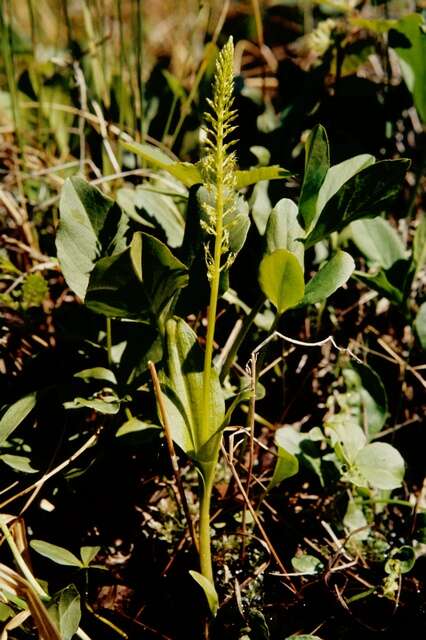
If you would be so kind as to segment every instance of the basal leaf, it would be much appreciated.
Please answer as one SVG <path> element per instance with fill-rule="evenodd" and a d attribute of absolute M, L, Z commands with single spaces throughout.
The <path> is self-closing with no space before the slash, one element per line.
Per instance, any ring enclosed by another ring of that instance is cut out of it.
<path fill-rule="evenodd" d="M 304 269 L 304 246 L 300 239 L 304 237 L 304 232 L 297 219 L 298 213 L 297 205 L 290 199 L 284 198 L 279 200 L 271 212 L 268 221 L 266 231 L 266 241 L 268 253 L 272 253 L 278 249 L 286 249 L 296 256 L 303 271 Z"/>
<path fill-rule="evenodd" d="M 325 179 L 320 189 L 316 205 L 316 216 L 316 220 L 326 204 L 339 190 L 343 185 L 347 181 L 362 170 L 376 162 L 374 156 L 367 154 L 360 154 L 332 166 L 328 171 Z"/>
<path fill-rule="evenodd" d="M 264 235 L 267 223 L 271 210 L 271 203 L 268 194 L 269 181 L 259 181 L 254 188 L 250 203 L 251 204 L 252 216 L 260 235 Z"/>
<path fill-rule="evenodd" d="M 352 362 L 350 367 L 343 369 L 343 374 L 348 391 L 359 392 L 361 407 L 361 414 L 360 418 L 361 426 L 366 427 L 368 434 L 370 438 L 381 430 L 385 423 L 388 416 L 388 402 L 385 388 L 380 378 L 377 374 L 371 367 L 364 363 Z"/>
<path fill-rule="evenodd" d="M 124 188 L 120 190 L 117 195 L 117 200 L 124 212 L 128 214 L 131 218 L 149 226 L 159 226 L 163 229 L 167 239 L 167 245 L 173 248 L 181 246 L 183 240 L 185 221 L 178 207 L 171 196 L 156 192 L 151 188 L 140 185 L 136 189 Z M 142 210 L 146 213 L 142 216 L 137 213 L 136 209 Z"/>
<path fill-rule="evenodd" d="M 330 166 L 329 151 L 329 146 L 326 132 L 323 126 L 317 124 L 311 132 L 307 141 L 305 151 L 305 170 L 299 202 L 299 220 L 305 230 L 309 230 L 313 221 L 316 216 L 316 207 L 319 191 L 325 179 Z"/>
<path fill-rule="evenodd" d="M 203 590 L 205 594 L 210 611 L 212 616 L 216 616 L 217 611 L 219 606 L 219 602 L 218 595 L 215 588 L 213 583 L 200 573 L 196 571 L 190 570 L 189 572 L 192 577 L 199 585 Z"/>
<path fill-rule="evenodd" d="M 175 258 L 166 245 L 148 234 L 135 233 L 130 246 L 122 253 L 99 260 L 91 275 L 85 302 L 90 309 L 108 316 L 141 319 L 147 316 L 158 317 L 175 296 L 176 292 L 187 284 L 188 277 L 185 265 Z"/>
<path fill-rule="evenodd" d="M 110 254 L 121 251 L 125 246 L 124 236 L 127 228 L 125 219 L 118 206 L 98 189 L 79 177 L 73 177 L 66 180 L 62 190 L 60 202 L 60 221 L 56 240 L 57 254 L 63 274 L 68 285 L 80 298 L 84 298 L 88 284 L 90 275 L 96 261 L 101 255 Z"/>
<path fill-rule="evenodd" d="M 355 264 L 353 258 L 345 251 L 339 250 L 313 277 L 306 285 L 304 297 L 300 303 L 304 305 L 313 304 L 325 300 L 349 279 L 355 268 Z"/>
<path fill-rule="evenodd" d="M 377 273 L 370 274 L 357 271 L 353 273 L 357 280 L 361 281 L 372 289 L 377 291 L 382 295 L 383 295 L 397 305 L 402 305 L 404 301 L 404 295 L 403 291 L 394 285 L 390 280 L 387 272 L 380 270 Z"/>
<path fill-rule="evenodd" d="M 302 555 L 293 557 L 291 561 L 293 568 L 298 572 L 302 574 L 314 575 L 320 573 L 324 567 L 324 564 L 317 558 L 311 555 L 307 554 Z"/>
<path fill-rule="evenodd" d="M 297 474 L 299 470 L 299 462 L 296 456 L 288 452 L 283 448 L 278 446 L 278 456 L 275 465 L 273 475 L 268 486 L 268 491 L 279 485 L 283 481 Z"/>
<path fill-rule="evenodd" d="M 166 407 L 172 431 L 172 437 L 182 450 L 199 462 L 210 462 L 214 457 L 210 449 L 210 445 L 215 448 L 214 436 L 219 434 L 225 418 L 225 406 L 223 393 L 216 370 L 212 367 L 211 378 L 209 421 L 207 439 L 201 440 L 200 430 L 203 408 L 203 366 L 204 360 L 203 353 L 197 342 L 196 335 L 183 319 L 177 318 L 170 318 L 166 324 L 167 346 L 167 374 L 162 381 Z"/>
<path fill-rule="evenodd" d="M 405 255 L 405 248 L 399 235 L 392 225 L 381 217 L 371 219 L 358 220 L 350 224 L 350 234 L 352 240 L 364 256 L 368 259 L 369 263 L 376 264 L 385 269 L 390 268 L 397 260 L 404 259 Z"/>
<path fill-rule="evenodd" d="M 335 231 L 340 231 L 352 222 L 360 218 L 377 216 L 391 204 L 399 193 L 406 172 L 410 163 L 405 159 L 398 160 L 385 160 L 368 166 L 344 183 L 337 193 L 326 203 L 306 241 L 306 246 L 310 247 Z"/>
<path fill-rule="evenodd" d="M 62 640 L 72 640 L 75 636 L 78 630 L 81 618 L 80 594 L 74 585 L 70 585 L 57 594 L 53 603 L 49 607 L 49 613 L 58 629 Z"/>
<path fill-rule="evenodd" d="M 297 305 L 303 297 L 304 291 L 304 282 L 303 273 L 299 262 L 295 255 L 284 249 L 278 249 L 262 259 L 259 270 L 259 281 L 262 291 L 274 305 L 277 309 L 277 313 L 282 313 L 288 309 Z"/>
<path fill-rule="evenodd" d="M 387 443 L 370 443 L 360 450 L 355 459 L 356 466 L 361 474 L 367 481 L 370 486 L 376 489 L 387 490 L 395 489 L 401 486 L 404 477 L 405 469 L 405 463 L 400 453 L 393 447 Z"/>

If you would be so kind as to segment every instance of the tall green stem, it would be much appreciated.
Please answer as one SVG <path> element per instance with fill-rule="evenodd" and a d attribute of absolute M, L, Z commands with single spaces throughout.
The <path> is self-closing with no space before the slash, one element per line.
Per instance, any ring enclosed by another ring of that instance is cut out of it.
<path fill-rule="evenodd" d="M 223 177 L 224 173 L 223 122 L 218 117 L 218 131 L 216 155 L 216 230 L 213 266 L 211 272 L 211 281 L 206 342 L 203 377 L 203 410 L 200 434 L 202 443 L 207 441 L 209 432 L 211 381 L 211 374 L 213 363 L 213 349 L 219 289 L 223 240 L 223 218 L 224 210 Z M 210 525 L 210 507 L 212 491 L 214 481 L 215 465 L 204 474 L 201 488 L 200 521 L 199 542 L 201 573 L 213 583 L 213 576 L 211 554 Z"/>
<path fill-rule="evenodd" d="M 203 478 L 200 482 L 201 498 L 200 496 L 199 533 L 199 552 L 201 573 L 212 583 L 214 582 L 211 551 L 210 524 L 210 511 L 211 499 L 214 481 L 215 471 L 215 466 L 203 472 Z"/>

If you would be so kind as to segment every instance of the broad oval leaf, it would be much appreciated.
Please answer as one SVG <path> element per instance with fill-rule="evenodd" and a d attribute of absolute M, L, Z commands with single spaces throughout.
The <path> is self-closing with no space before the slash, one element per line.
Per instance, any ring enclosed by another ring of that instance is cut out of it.
<path fill-rule="evenodd" d="M 136 189 L 124 188 L 118 191 L 117 200 L 125 213 L 135 220 L 143 224 L 150 226 L 157 226 L 153 222 L 160 226 L 163 230 L 166 236 L 168 246 L 173 248 L 178 247 L 182 244 L 184 233 L 185 221 L 178 207 L 174 201 L 173 197 L 157 192 L 151 187 L 140 185 Z M 141 216 L 137 213 L 136 208 L 145 211 L 145 217 Z"/>
<path fill-rule="evenodd" d="M 305 234 L 297 219 L 298 213 L 297 205 L 290 199 L 284 198 L 279 200 L 272 210 L 268 220 L 266 231 L 266 241 L 268 253 L 271 253 L 278 249 L 286 249 L 294 254 L 297 258 L 303 271 L 304 269 L 304 246 L 301 240 Z"/>
<path fill-rule="evenodd" d="M 316 216 L 316 205 L 320 189 L 325 179 L 330 166 L 329 147 L 326 131 L 322 125 L 317 125 L 311 132 L 307 141 L 305 151 L 305 170 L 299 202 L 299 219 L 305 230 L 308 230 Z"/>
<path fill-rule="evenodd" d="M 127 229 L 127 223 L 118 206 L 98 189 L 79 177 L 73 177 L 66 180 L 62 190 L 60 202 L 60 221 L 56 240 L 57 254 L 63 274 L 68 285 L 80 298 L 84 298 L 88 284 L 90 275 L 96 261 L 102 254 L 111 254 L 122 250 L 125 246 L 124 236 Z"/>
<path fill-rule="evenodd" d="M 260 181 L 255 186 L 250 201 L 253 219 L 260 235 L 264 235 L 272 206 L 268 193 L 269 181 Z"/>
<path fill-rule="evenodd" d="M 360 401 L 361 418 L 362 424 L 366 426 L 368 434 L 370 438 L 381 430 L 385 423 L 388 415 L 388 402 L 385 388 L 380 378 L 374 370 L 366 364 L 357 362 L 353 362 L 347 368 L 343 369 L 343 373 L 348 391 L 355 391 L 359 393 Z"/>
<path fill-rule="evenodd" d="M 278 446 L 278 456 L 275 465 L 273 475 L 269 483 L 267 490 L 269 491 L 280 484 L 285 480 L 297 474 L 299 470 L 299 462 L 295 455 L 291 454 L 283 448 Z"/>
<path fill-rule="evenodd" d="M 72 640 L 75 636 L 79 628 L 81 617 L 80 595 L 77 589 L 74 585 L 70 585 L 55 596 L 54 603 L 49 606 L 49 615 L 53 620 L 60 633 L 61 640 Z"/>
<path fill-rule="evenodd" d="M 368 259 L 370 263 L 377 264 L 385 269 L 390 268 L 397 260 L 404 259 L 405 255 L 405 248 L 400 237 L 395 229 L 383 218 L 378 217 L 372 219 L 358 220 L 350 224 L 350 234 L 352 240 L 364 256 Z"/>
<path fill-rule="evenodd" d="M 0 420 L 0 445 L 8 439 L 8 438 L 30 413 L 36 404 L 36 400 L 37 398 L 36 393 L 32 393 L 25 396 L 10 406 L 8 408 Z"/>
<path fill-rule="evenodd" d="M 307 554 L 302 555 L 293 557 L 291 560 L 291 563 L 293 567 L 298 573 L 310 575 L 314 575 L 319 573 L 324 569 L 324 564 L 319 559 L 314 556 Z"/>
<path fill-rule="evenodd" d="M 75 555 L 66 549 L 42 540 L 33 539 L 30 543 L 31 548 L 41 555 L 60 565 L 72 566 L 82 568 L 83 564 Z"/>
<path fill-rule="evenodd" d="M 365 217 L 376 217 L 392 203 L 399 192 L 410 163 L 406 158 L 396 160 L 385 160 L 368 166 L 346 181 L 336 194 L 326 203 L 306 241 L 306 246 L 310 247 L 330 234 L 335 231 L 340 231 L 353 221 Z"/>
<path fill-rule="evenodd" d="M 158 317 L 175 296 L 177 291 L 186 285 L 188 280 L 187 270 L 184 264 L 175 258 L 167 246 L 152 236 L 144 233 L 135 233 L 130 246 L 122 253 L 100 259 L 91 275 L 85 302 L 92 310 L 108 316 L 141 319 L 147 316 Z"/>
<path fill-rule="evenodd" d="M 209 417 L 208 432 L 203 439 L 200 432 L 203 410 L 203 371 L 204 357 L 201 349 L 198 344 L 196 335 L 183 319 L 177 318 L 170 318 L 166 324 L 167 350 L 167 375 L 162 377 L 162 386 L 166 408 L 172 431 L 172 437 L 182 450 L 199 463 L 210 462 L 215 459 L 214 453 L 217 443 L 215 438 L 220 436 L 220 431 L 225 419 L 225 405 L 223 392 L 217 372 L 213 367 L 211 373 L 211 386 L 209 396 Z"/>
<path fill-rule="evenodd" d="M 259 281 L 262 291 L 274 305 L 277 309 L 277 313 L 282 313 L 288 309 L 297 305 L 303 297 L 304 291 L 304 281 L 302 269 L 296 256 L 287 250 L 283 249 L 278 249 L 262 259 L 259 270 Z"/>
<path fill-rule="evenodd" d="M 370 486 L 376 489 L 389 490 L 395 489 L 401 486 L 404 477 L 405 469 L 405 463 L 400 453 L 393 447 L 387 443 L 371 443 L 364 447 L 357 455 L 355 459 L 355 464 L 361 475 L 367 482 Z"/>
<path fill-rule="evenodd" d="M 355 268 L 355 264 L 353 258 L 346 251 L 338 250 L 334 256 L 320 269 L 306 285 L 304 297 L 300 303 L 304 305 L 313 304 L 325 300 L 347 281 L 352 274 Z"/>
<path fill-rule="evenodd" d="M 316 205 L 316 218 L 318 217 L 325 205 L 339 190 L 343 185 L 347 181 L 362 170 L 375 163 L 375 157 L 369 154 L 360 154 L 330 167 L 328 171 L 325 179 L 320 189 Z"/>

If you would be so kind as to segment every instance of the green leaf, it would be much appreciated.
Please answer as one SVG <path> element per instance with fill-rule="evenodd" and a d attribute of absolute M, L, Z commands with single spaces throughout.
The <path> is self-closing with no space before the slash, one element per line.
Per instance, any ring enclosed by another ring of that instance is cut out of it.
<path fill-rule="evenodd" d="M 198 165 L 184 162 L 177 162 L 173 160 L 157 147 L 145 143 L 141 144 L 122 140 L 123 146 L 140 157 L 153 166 L 157 167 L 166 171 L 182 182 L 185 186 L 190 187 L 204 182 Z M 286 170 L 277 165 L 265 167 L 257 167 L 246 170 L 240 170 L 236 171 L 236 189 L 238 190 L 259 182 L 263 180 L 271 180 L 288 178 L 291 174 Z"/>
<path fill-rule="evenodd" d="M 347 509 L 343 521 L 344 525 L 351 535 L 351 540 L 362 541 L 368 538 L 370 531 L 366 518 L 361 507 L 357 505 L 353 499 L 349 499 Z M 362 529 L 361 531 L 357 531 L 358 529 Z"/>
<path fill-rule="evenodd" d="M 305 157 L 305 172 L 299 202 L 299 220 L 305 230 L 309 229 L 316 216 L 316 208 L 319 191 L 325 179 L 330 166 L 329 151 L 329 146 L 326 132 L 323 126 L 317 125 L 311 132 L 306 144 Z"/>
<path fill-rule="evenodd" d="M 399 192 L 410 162 L 404 158 L 397 160 L 385 160 L 366 167 L 344 183 L 337 193 L 326 203 L 306 241 L 306 246 L 310 247 L 320 240 L 327 237 L 334 231 L 340 231 L 352 222 L 360 218 L 377 216 L 393 202 Z"/>
<path fill-rule="evenodd" d="M 125 248 L 124 235 L 127 227 L 125 219 L 118 207 L 113 201 L 81 178 L 74 177 L 66 180 L 62 190 L 60 202 L 60 222 L 56 240 L 57 254 L 63 274 L 68 285 L 80 298 L 84 298 L 88 284 L 90 275 L 96 261 L 103 254 L 112 254 Z"/>
<path fill-rule="evenodd" d="M 262 291 L 274 305 L 280 314 L 288 309 L 297 305 L 303 297 L 304 291 L 304 281 L 302 269 L 295 255 L 284 249 L 278 249 L 262 259 L 259 270 L 259 281 Z"/>
<path fill-rule="evenodd" d="M 74 409 L 89 408 L 105 415 L 115 415 L 120 409 L 120 400 L 114 393 L 107 396 L 104 393 L 104 397 L 87 398 L 77 397 L 70 401 L 64 403 L 64 408 L 69 409 Z"/>
<path fill-rule="evenodd" d="M 345 381 L 349 392 L 359 392 L 361 414 L 360 416 L 361 424 L 366 426 L 370 438 L 381 430 L 387 420 L 388 414 L 388 405 L 386 391 L 381 379 L 371 367 L 363 363 L 353 362 L 349 367 L 343 370 Z"/>
<path fill-rule="evenodd" d="M 395 489 L 401 486 L 404 477 L 405 469 L 405 463 L 400 453 L 392 446 L 386 443 L 372 443 L 365 446 L 355 457 L 355 464 L 362 476 L 370 486 L 376 489 L 390 490 Z"/>
<path fill-rule="evenodd" d="M 397 31 L 401 33 L 408 39 L 410 46 L 396 46 L 395 50 L 399 58 L 402 74 L 406 84 L 413 96 L 414 103 L 419 114 L 423 122 L 426 122 L 426 34 L 424 28 L 425 23 L 421 15 L 417 13 L 413 13 L 400 19 L 395 27 Z"/>
<path fill-rule="evenodd" d="M 75 378 L 79 378 L 85 380 L 85 381 L 94 379 L 99 380 L 107 381 L 115 385 L 117 384 L 117 380 L 115 374 L 109 369 L 102 367 L 96 367 L 83 370 L 73 375 Z"/>
<path fill-rule="evenodd" d="M 278 249 L 286 249 L 296 256 L 303 271 L 304 269 L 304 247 L 303 243 L 300 239 L 304 237 L 304 232 L 297 219 L 298 213 L 297 205 L 290 199 L 284 198 L 279 200 L 271 212 L 268 221 L 266 231 L 266 241 L 268 253 L 272 253 Z"/>
<path fill-rule="evenodd" d="M 16 455 L 9 454 L 0 455 L 0 460 L 10 467 L 17 471 L 24 473 L 37 473 L 38 471 L 31 466 L 29 457 Z"/>
<path fill-rule="evenodd" d="M 426 301 L 420 307 L 418 311 L 415 319 L 414 324 L 416 331 L 418 337 L 422 348 L 426 350 Z"/>
<path fill-rule="evenodd" d="M 200 170 L 195 164 L 174 161 L 166 154 L 157 147 L 146 143 L 143 144 L 121 140 L 121 143 L 126 149 L 134 153 L 153 166 L 166 171 L 172 175 L 186 186 L 190 187 L 196 184 L 203 182 Z"/>
<path fill-rule="evenodd" d="M 183 240 L 184 234 L 185 221 L 179 209 L 171 196 L 165 195 L 161 193 L 156 193 L 152 188 L 148 188 L 141 185 L 135 189 L 125 188 L 119 190 L 117 194 L 117 200 L 125 213 L 131 218 L 145 225 L 154 226 L 152 222 L 156 223 L 164 230 L 167 240 L 167 245 L 173 248 L 181 246 Z M 145 210 L 145 217 L 138 214 L 136 209 Z"/>
<path fill-rule="evenodd" d="M 314 304 L 325 300 L 349 279 L 355 268 L 355 264 L 353 258 L 346 251 L 338 250 L 334 256 L 320 269 L 306 285 L 304 297 L 301 302 L 302 305 Z"/>
<path fill-rule="evenodd" d="M 41 555 L 51 560 L 57 564 L 82 568 L 83 566 L 82 562 L 72 553 L 66 549 L 48 542 L 34 539 L 30 541 L 31 548 Z"/>
<path fill-rule="evenodd" d="M 210 611 L 212 616 L 216 616 L 219 605 L 218 595 L 214 586 L 212 582 L 207 578 L 198 572 L 191 570 L 189 572 L 192 577 L 199 585 L 203 590 L 205 594 Z"/>
<path fill-rule="evenodd" d="M 348 180 L 367 167 L 375 163 L 374 156 L 367 154 L 360 154 L 332 166 L 328 171 L 325 179 L 319 191 L 316 207 L 316 220 L 326 204 L 339 190 Z"/>
<path fill-rule="evenodd" d="M 315 635 L 307 634 L 304 634 L 300 635 L 293 635 L 286 638 L 285 640 L 322 640 L 321 638 Z"/>
<path fill-rule="evenodd" d="M 324 564 L 317 558 L 308 554 L 304 554 L 300 556 L 296 556 L 291 559 L 291 563 L 293 567 L 297 572 L 305 574 L 314 575 L 319 573 L 324 569 Z"/>
<path fill-rule="evenodd" d="M 278 429 L 275 434 L 275 443 L 278 448 L 282 448 L 290 454 L 295 456 L 301 453 L 301 449 L 300 445 L 303 440 L 309 437 L 307 433 L 301 433 L 293 428 L 289 426 L 285 426 Z"/>
<path fill-rule="evenodd" d="M 187 324 L 181 318 L 170 318 L 166 324 L 167 348 L 167 365 L 168 373 L 162 377 L 162 386 L 166 408 L 171 427 L 173 439 L 183 451 L 200 463 L 209 462 L 215 459 L 214 453 L 225 417 L 225 401 L 217 372 L 213 367 L 211 373 L 211 385 L 209 397 L 209 421 L 207 438 L 202 440 L 199 431 L 203 408 L 203 368 L 204 360 L 203 353 L 197 342 L 197 336 Z"/>
<path fill-rule="evenodd" d="M 148 316 L 158 318 L 165 308 L 173 299 L 177 291 L 187 285 L 188 277 L 185 265 L 175 258 L 166 245 L 152 236 L 142 233 L 135 233 L 130 246 L 122 253 L 99 260 L 91 275 L 85 299 L 87 306 L 97 312 L 108 316 L 141 319 Z"/>
<path fill-rule="evenodd" d="M 393 549 L 390 555 L 390 559 L 386 563 L 384 568 L 385 568 L 386 573 L 391 574 L 395 566 L 395 561 L 397 562 L 398 572 L 402 574 L 410 572 L 414 566 L 416 559 L 416 553 L 413 547 L 408 545 L 404 545 L 398 548 Z"/>
<path fill-rule="evenodd" d="M 253 219 L 260 235 L 264 235 L 267 223 L 271 210 L 271 203 L 268 194 L 269 181 L 260 181 L 255 186 L 250 201 Z"/>
<path fill-rule="evenodd" d="M 385 269 L 389 268 L 398 260 L 405 258 L 405 248 L 399 235 L 392 225 L 387 221 L 382 218 L 378 217 L 372 219 L 358 220 L 350 224 L 350 234 L 352 240 L 361 252 L 372 264 L 376 264 Z"/>
<path fill-rule="evenodd" d="M 365 284 L 372 289 L 378 292 L 386 297 L 398 306 L 403 304 L 404 300 L 404 295 L 402 290 L 397 287 L 389 280 L 388 273 L 383 270 L 381 270 L 376 273 L 370 274 L 357 271 L 354 272 L 354 277 Z"/>
<path fill-rule="evenodd" d="M 84 546 L 80 548 L 80 555 L 82 562 L 85 567 L 89 566 L 91 562 L 95 559 L 101 548 L 100 546 Z"/>
<path fill-rule="evenodd" d="M 267 488 L 268 492 L 278 485 L 283 481 L 297 474 L 299 470 L 299 462 L 297 458 L 278 445 L 278 455 L 272 477 Z"/>
<path fill-rule="evenodd" d="M 238 190 L 259 182 L 280 179 L 285 179 L 290 177 L 291 173 L 277 165 L 273 165 L 265 167 L 254 167 L 247 170 L 236 170 L 236 189 Z"/>
<path fill-rule="evenodd" d="M 367 442 L 366 435 L 354 416 L 345 412 L 341 412 L 335 414 L 328 419 L 325 424 L 327 434 L 330 436 L 331 442 L 337 453 L 341 450 L 346 463 L 353 464 L 359 452 L 363 450 Z M 336 449 L 337 445 L 341 445 L 342 449 Z"/>
<path fill-rule="evenodd" d="M 13 432 L 23 421 L 29 414 L 36 405 L 37 396 L 36 393 L 30 393 L 19 400 L 10 406 L 8 408 L 0 420 L 0 445 L 8 439 L 8 438 Z"/>
<path fill-rule="evenodd" d="M 419 223 L 416 228 L 413 240 L 413 259 L 415 263 L 416 267 L 416 272 L 418 272 L 425 266 L 426 262 L 426 215 L 422 215 L 421 219 Z"/>
<path fill-rule="evenodd" d="M 81 618 L 80 594 L 74 585 L 70 585 L 57 594 L 53 604 L 48 607 L 49 614 L 58 630 L 60 634 L 61 640 L 72 640 L 78 630 Z"/>
<path fill-rule="evenodd" d="M 134 417 L 132 417 L 121 425 L 117 431 L 115 436 L 119 437 L 130 434 L 133 434 L 149 430 L 158 430 L 162 428 L 160 426 L 150 423 L 144 422 Z"/>

